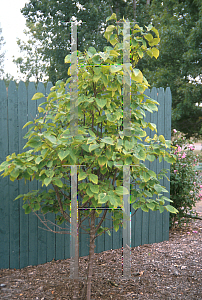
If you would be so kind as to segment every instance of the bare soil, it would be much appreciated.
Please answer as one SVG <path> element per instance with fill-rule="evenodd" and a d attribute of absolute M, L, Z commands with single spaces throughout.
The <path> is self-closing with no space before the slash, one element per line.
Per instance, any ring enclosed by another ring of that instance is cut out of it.
<path fill-rule="evenodd" d="M 190 299 L 188 300 L 202 299 L 202 220 L 191 220 L 189 227 L 185 226 L 181 229 L 174 229 L 170 231 L 170 237 L 169 241 L 140 246 L 131 249 L 131 278 L 127 280 L 122 280 L 122 249 L 112 250 L 106 251 L 95 255 L 95 261 L 93 269 L 93 273 L 92 294 L 91 299 L 112 299 L 116 300 L 123 299 L 163 299 Z M 28 300 L 72 299 L 73 291 L 73 281 L 69 278 L 70 272 L 70 259 L 49 262 L 45 264 L 36 266 L 31 266 L 21 269 L 6 269 L 0 270 L 0 299 L 30 299 Z M 86 273 L 88 256 L 80 258 L 80 276 L 85 277 Z M 82 291 L 84 280 L 80 280 L 80 295 Z"/>

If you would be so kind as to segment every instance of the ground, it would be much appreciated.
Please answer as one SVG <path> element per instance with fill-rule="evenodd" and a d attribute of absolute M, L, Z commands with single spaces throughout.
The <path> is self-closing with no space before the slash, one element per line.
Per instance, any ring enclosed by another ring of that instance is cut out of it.
<path fill-rule="evenodd" d="M 130 280 L 124 280 L 121 278 L 122 270 L 122 249 L 106 251 L 95 255 L 96 259 L 93 270 L 94 271 L 92 289 L 92 295 L 91 300 L 96 299 L 112 299 L 116 300 L 123 299 L 163 299 L 179 299 L 188 300 L 202 299 L 202 220 L 192 220 L 189 227 L 184 226 L 181 230 L 177 229 L 171 230 L 169 241 L 140 246 L 131 249 L 131 272 L 132 276 Z M 29 266 L 20 270 L 10 269 L 6 269 L 0 270 L 0 299 L 10 299 L 49 300 L 72 299 L 73 283 L 69 278 L 69 267 L 70 259 L 51 262 L 42 265 L 34 266 Z M 80 262 L 81 267 L 80 272 L 81 276 L 85 276 L 88 257 L 81 257 Z M 80 293 L 82 290 L 83 282 L 81 279 L 80 284 Z"/>

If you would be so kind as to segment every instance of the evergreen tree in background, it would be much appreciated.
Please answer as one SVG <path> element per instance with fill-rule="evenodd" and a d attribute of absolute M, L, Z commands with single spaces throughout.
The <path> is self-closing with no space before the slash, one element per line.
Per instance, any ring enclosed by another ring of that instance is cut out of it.
<path fill-rule="evenodd" d="M 197 135 L 202 133 L 201 127 L 202 123 L 202 111 L 200 107 L 195 106 L 196 103 L 200 103 L 202 94 L 202 87 L 201 83 L 202 71 L 202 2 L 199 0 L 186 0 L 182 1 L 170 0 L 163 1 L 157 0 L 153 0 L 150 7 L 149 13 L 151 21 L 158 30 L 161 38 L 159 49 L 160 53 L 158 60 L 153 62 L 151 60 L 146 62 L 143 58 L 140 69 L 143 68 L 144 72 L 152 86 L 166 88 L 168 85 L 171 89 L 172 95 L 172 127 L 183 132 L 189 137 L 193 135 Z"/>
<path fill-rule="evenodd" d="M 105 17 L 115 12 L 119 20 L 122 17 L 135 21 L 141 26 L 152 23 L 158 30 L 160 34 L 160 54 L 159 59 L 155 61 L 141 59 L 138 66 L 145 74 L 152 86 L 167 88 L 165 87 L 170 86 L 172 94 L 172 127 L 184 132 L 189 137 L 193 135 L 202 134 L 202 112 L 200 107 L 194 104 L 201 102 L 202 86 L 200 82 L 202 63 L 202 4 L 201 0 L 135 0 L 128 1 L 120 0 L 95 0 L 74 2 L 65 0 L 44 0 L 38 1 L 34 0 L 30 0 L 21 11 L 25 17 L 27 22 L 27 26 L 32 37 L 41 43 L 41 48 L 38 50 L 41 56 L 43 62 L 48 61 L 49 66 L 46 71 L 46 73 L 53 84 L 60 79 L 64 80 L 68 78 L 67 72 L 69 65 L 64 63 L 65 56 L 70 53 L 71 43 L 71 24 L 67 22 L 76 21 L 83 21 L 78 27 L 78 49 L 82 52 L 90 46 L 94 46 L 97 51 L 102 51 L 103 47 L 110 45 L 103 36 L 103 33 L 106 28 Z"/>
<path fill-rule="evenodd" d="M 29 82 L 30 80 L 34 80 L 37 83 L 45 80 L 48 76 L 48 60 L 46 60 L 42 59 L 41 48 L 39 41 L 30 37 L 27 42 L 25 42 L 19 39 L 18 38 L 17 43 L 19 47 L 22 54 L 23 55 L 17 58 L 13 57 L 13 61 L 16 65 L 20 73 L 23 74 L 24 80 L 24 81 Z M 25 31 L 23 32 L 28 36 L 29 36 L 29 32 Z"/>
<path fill-rule="evenodd" d="M 4 62 L 5 52 L 3 51 L 2 50 L 3 45 L 5 44 L 4 37 L 2 35 L 2 29 L 0 26 L 0 78 L 1 80 L 4 73 Z"/>

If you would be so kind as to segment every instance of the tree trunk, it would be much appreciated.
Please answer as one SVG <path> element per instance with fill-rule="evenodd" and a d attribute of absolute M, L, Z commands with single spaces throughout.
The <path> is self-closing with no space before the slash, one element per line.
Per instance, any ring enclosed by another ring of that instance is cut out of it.
<path fill-rule="evenodd" d="M 91 217 L 91 221 L 90 236 L 90 241 L 89 258 L 88 268 L 87 283 L 87 294 L 86 299 L 89 300 L 90 300 L 91 294 L 91 284 L 93 269 L 94 253 L 95 243 L 94 245 L 95 229 L 95 209 Z"/>
<path fill-rule="evenodd" d="M 146 4 L 149 5 L 150 5 L 150 0 L 147 0 Z"/>

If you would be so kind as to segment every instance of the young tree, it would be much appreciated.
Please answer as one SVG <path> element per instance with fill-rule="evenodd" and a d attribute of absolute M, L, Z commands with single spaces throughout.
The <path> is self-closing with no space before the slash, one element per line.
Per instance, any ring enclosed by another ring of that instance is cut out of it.
<path fill-rule="evenodd" d="M 146 128 L 157 131 L 155 124 L 144 121 L 145 111 L 153 112 L 157 110 L 158 103 L 143 94 L 149 85 L 142 73 L 136 66 L 138 60 L 145 55 L 157 58 L 159 53 L 156 46 L 159 42 L 159 35 L 157 30 L 151 25 L 144 30 L 137 25 L 133 26 L 130 40 L 121 22 L 126 23 L 124 19 L 119 23 L 115 23 L 117 16 L 113 14 L 106 21 L 113 20 L 114 24 L 107 27 L 104 36 L 112 45 L 104 48 L 104 52 L 97 52 L 95 48 L 91 47 L 83 53 L 78 50 L 78 107 L 78 134 L 72 135 L 70 126 L 72 117 L 70 113 L 71 107 L 70 93 L 66 91 L 65 87 L 72 79 L 71 68 L 68 72 L 70 76 L 66 83 L 60 81 L 53 87 L 45 102 L 38 107 L 39 113 L 44 114 L 35 118 L 34 122 L 30 121 L 25 126 L 32 125 L 25 136 L 28 140 L 25 146 L 32 149 L 17 155 L 14 153 L 8 156 L 0 167 L 3 176 L 10 176 L 11 181 L 23 179 L 30 180 L 36 179 L 42 182 L 42 186 L 54 186 L 48 192 L 38 190 L 30 192 L 24 195 L 19 195 L 16 199 L 23 197 L 25 213 L 29 214 L 32 210 L 44 213 L 51 212 L 58 214 L 57 223 L 70 222 L 71 190 L 64 180 L 70 181 L 70 165 L 80 165 L 78 172 L 78 194 L 81 198 L 78 203 L 78 227 L 83 229 L 89 234 L 90 244 L 86 295 L 86 299 L 90 299 L 92 268 L 96 237 L 106 232 L 110 228 L 103 228 L 101 223 L 105 220 L 107 209 L 100 218 L 101 208 L 122 208 L 123 195 L 130 194 L 130 202 L 135 210 L 139 208 L 147 212 L 153 210 L 177 212 L 175 208 L 166 202 L 171 200 L 161 194 L 167 190 L 160 184 L 159 179 L 164 175 L 164 171 L 157 175 L 143 164 L 145 160 L 153 161 L 157 158 L 165 160 L 170 163 L 175 162 L 174 155 L 169 154 L 170 141 L 165 140 L 164 136 L 155 134 L 153 138 L 147 137 Z M 131 87 L 131 114 L 130 133 L 123 133 L 122 89 L 123 85 Z M 130 191 L 122 185 L 124 165 L 131 165 L 131 176 L 139 188 L 132 187 Z M 115 230 L 124 225 L 123 215 L 121 211 L 115 210 L 112 218 Z M 130 63 L 127 68 L 123 63 L 123 57 L 124 43 L 128 43 L 131 55 Z M 65 58 L 65 63 L 70 63 L 75 52 Z M 124 72 L 131 74 L 131 81 L 125 81 Z M 36 93 L 32 101 L 45 96 L 40 93 Z M 82 223 L 85 219 L 89 219 L 89 227 L 85 228 Z M 100 219 L 97 225 L 95 224 L 96 217 Z"/>

